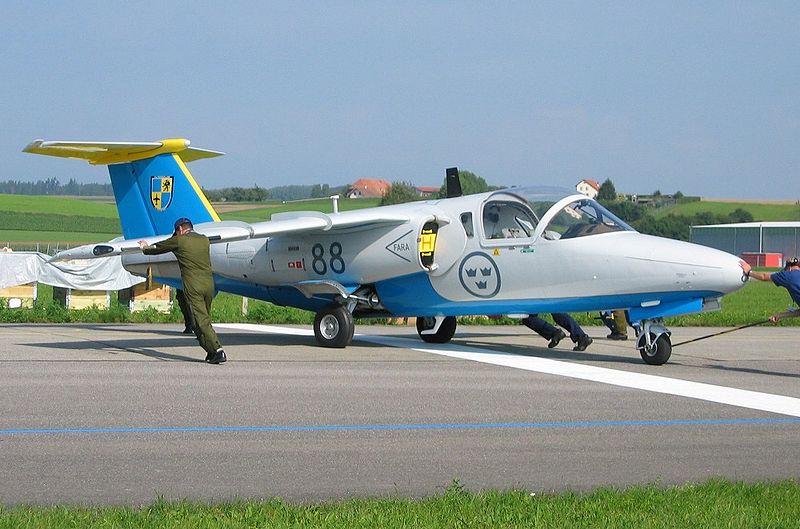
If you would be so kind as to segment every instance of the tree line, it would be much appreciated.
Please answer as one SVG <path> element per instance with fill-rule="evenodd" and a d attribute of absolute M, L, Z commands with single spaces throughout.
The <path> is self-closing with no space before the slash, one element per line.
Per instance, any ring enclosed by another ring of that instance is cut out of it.
<path fill-rule="evenodd" d="M 598 201 L 620 218 L 637 230 L 642 233 L 686 241 L 690 240 L 690 226 L 750 222 L 754 220 L 751 212 L 739 207 L 729 214 L 721 214 L 710 212 L 699 212 L 692 215 L 682 215 L 668 214 L 658 219 L 652 213 L 652 207 L 633 202 L 619 196 L 612 181 L 608 178 L 601 186 L 597 197 Z M 671 196 L 678 201 L 685 200 L 682 192 L 678 191 Z M 655 191 L 652 196 L 661 197 L 661 191 Z"/>
<path fill-rule="evenodd" d="M 597 199 L 616 215 L 642 233 L 682 240 L 689 240 L 690 226 L 728 223 L 753 222 L 752 214 L 740 207 L 728 214 L 718 214 L 710 212 L 701 212 L 691 215 L 677 215 L 671 214 L 658 218 L 652 215 L 652 207 L 632 202 L 619 196 L 612 181 L 608 178 L 600 187 Z M 335 194 L 343 194 L 348 186 L 331 187 L 327 184 L 308 185 L 285 185 L 267 189 L 256 186 L 251 188 L 237 187 L 203 190 L 209 200 L 213 202 L 260 202 L 268 200 L 298 200 L 326 197 Z M 63 186 L 55 177 L 34 182 L 27 182 L 11 180 L 0 182 L 0 193 L 23 195 L 89 196 L 110 196 L 114 193 L 110 183 L 78 183 L 73 177 Z M 421 199 L 416 189 L 410 182 L 397 181 L 393 183 L 383 198 L 381 205 L 404 203 Z M 461 185 L 464 195 L 480 193 L 500 188 L 488 184 L 485 179 L 469 171 L 459 171 Z M 446 180 L 440 188 L 438 198 L 446 197 Z M 678 191 L 671 197 L 676 200 L 684 200 L 682 192 Z M 651 196 L 661 197 L 660 191 L 656 191 Z"/>
<path fill-rule="evenodd" d="M 690 227 L 694 225 L 703 225 L 748 222 L 754 221 L 752 214 L 743 208 L 739 208 L 728 214 L 718 214 L 710 212 L 699 212 L 692 215 L 681 215 L 669 214 L 657 219 L 652 213 L 653 207 L 633 202 L 618 194 L 612 181 L 608 178 L 600 187 L 597 199 L 603 205 L 639 232 L 652 235 L 687 241 L 690 234 Z M 413 186 L 406 182 L 394 182 L 383 198 L 381 205 L 401 203 L 419 200 L 419 196 Z M 465 195 L 480 193 L 500 188 L 488 184 L 485 179 L 468 171 L 460 171 L 459 175 L 461 182 L 462 190 Z M 682 192 L 678 191 L 671 196 L 674 201 L 693 200 L 685 197 Z M 446 194 L 446 180 L 440 190 L 438 198 L 444 198 Z M 650 195 L 658 201 L 664 197 L 660 191 L 656 191 Z"/>
<path fill-rule="evenodd" d="M 269 200 L 297 200 L 328 197 L 334 194 L 343 194 L 348 189 L 346 185 L 333 187 L 327 184 L 313 184 L 311 185 L 292 185 L 278 186 L 271 188 L 263 188 L 256 185 L 250 188 L 242 187 L 234 187 L 215 189 L 202 189 L 206 196 L 211 202 L 259 202 Z M 113 188 L 111 183 L 78 183 L 76 179 L 72 178 L 65 184 L 61 184 L 59 180 L 54 178 L 32 182 L 9 180 L 0 182 L 0 194 L 103 197 L 113 196 Z"/>
<path fill-rule="evenodd" d="M 0 182 L 0 193 L 4 194 L 27 195 L 84 196 L 109 196 L 113 194 L 113 190 L 110 183 L 90 183 L 86 184 L 78 183 L 73 177 L 64 186 L 55 178 L 51 178 L 44 180 L 39 180 L 35 182 L 28 182 L 12 180 Z"/>

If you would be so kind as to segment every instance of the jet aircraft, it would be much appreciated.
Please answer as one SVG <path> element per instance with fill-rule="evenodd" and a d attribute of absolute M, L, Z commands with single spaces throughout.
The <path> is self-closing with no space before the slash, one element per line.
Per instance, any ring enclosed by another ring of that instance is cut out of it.
<path fill-rule="evenodd" d="M 644 362 L 657 366 L 668 361 L 673 347 L 663 317 L 720 308 L 720 297 L 741 287 L 745 281 L 738 257 L 707 247 L 638 233 L 594 200 L 571 190 L 545 186 L 517 187 L 462 197 L 455 168 L 447 171 L 448 198 L 343 212 L 324 213 L 311 211 L 273 214 L 270 221 L 251 223 L 221 220 L 184 164 L 224 153 L 192 147 L 186 139 L 170 139 L 154 142 L 33 141 L 24 152 L 79 159 L 108 166 L 124 237 L 106 243 L 92 244 L 61 252 L 54 259 L 92 258 L 122 254 L 123 266 L 136 275 L 151 275 L 159 281 L 179 288 L 180 276 L 174 255 L 143 256 L 137 243 L 141 238 L 152 244 L 171 235 L 175 219 L 187 216 L 210 239 L 212 267 L 217 290 L 316 312 L 314 331 L 317 342 L 324 347 L 346 347 L 354 334 L 354 319 L 365 317 L 416 317 L 418 335 L 426 342 L 446 343 L 455 335 L 457 315 L 524 315 L 548 312 L 577 312 L 624 308 L 638 325 L 637 347 Z"/>

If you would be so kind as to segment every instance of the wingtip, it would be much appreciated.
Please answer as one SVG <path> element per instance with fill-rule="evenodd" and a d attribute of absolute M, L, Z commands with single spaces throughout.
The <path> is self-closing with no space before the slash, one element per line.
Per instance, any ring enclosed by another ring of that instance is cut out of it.
<path fill-rule="evenodd" d="M 44 140 L 40 138 L 34 140 L 27 145 L 23 148 L 22 152 L 27 152 L 29 153 L 34 152 L 35 149 L 41 147 L 42 143 L 43 145 Z"/>

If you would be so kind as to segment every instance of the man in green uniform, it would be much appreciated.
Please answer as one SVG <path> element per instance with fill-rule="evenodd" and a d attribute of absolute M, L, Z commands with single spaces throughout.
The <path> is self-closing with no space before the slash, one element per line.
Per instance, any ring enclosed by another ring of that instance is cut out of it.
<path fill-rule="evenodd" d="M 210 258 L 208 237 L 193 231 L 193 223 L 187 218 L 180 218 L 175 223 L 175 232 L 172 237 L 150 246 L 144 240 L 138 242 L 145 255 L 154 255 L 173 252 L 179 265 L 184 294 L 189 304 L 196 334 L 200 344 L 207 353 L 206 361 L 212 364 L 219 364 L 226 361 L 226 355 L 211 324 L 210 312 L 214 291 L 214 286 Z"/>

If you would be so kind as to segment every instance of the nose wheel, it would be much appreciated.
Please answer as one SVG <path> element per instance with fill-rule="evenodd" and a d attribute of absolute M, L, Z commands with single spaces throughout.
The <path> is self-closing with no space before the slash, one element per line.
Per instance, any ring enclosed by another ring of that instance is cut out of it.
<path fill-rule="evenodd" d="M 671 332 L 660 323 L 644 321 L 642 323 L 643 328 L 638 336 L 637 347 L 644 362 L 650 365 L 663 365 L 668 361 L 671 355 L 672 347 L 670 336 Z"/>
<path fill-rule="evenodd" d="M 318 344 L 324 347 L 337 348 L 344 348 L 351 342 L 354 332 L 354 322 L 353 317 L 349 310 L 344 306 L 340 305 L 332 305 L 322 310 L 315 315 L 314 328 L 314 333 Z"/>
<path fill-rule="evenodd" d="M 446 343 L 450 341 L 454 335 L 457 325 L 456 318 L 452 316 L 442 318 L 430 317 L 417 317 L 416 322 L 417 331 L 421 339 L 428 343 Z"/>

